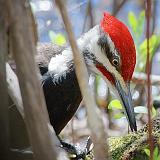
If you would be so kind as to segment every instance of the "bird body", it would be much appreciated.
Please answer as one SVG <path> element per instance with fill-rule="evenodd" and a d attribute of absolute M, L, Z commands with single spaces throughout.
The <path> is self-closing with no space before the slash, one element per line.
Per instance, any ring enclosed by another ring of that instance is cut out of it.
<path fill-rule="evenodd" d="M 81 99 L 81 94 L 75 72 L 75 68 L 73 63 L 73 59 L 69 62 L 64 58 L 66 57 L 62 54 L 65 49 L 65 48 L 60 46 L 54 45 L 50 43 L 39 43 L 37 47 L 36 63 L 38 64 L 40 69 L 41 75 L 41 81 L 45 98 L 51 124 L 52 124 L 57 135 L 60 133 L 60 132 L 74 115 L 80 103 Z M 52 63 L 56 64 L 54 69 L 52 67 Z M 54 58 L 55 60 L 57 59 L 58 60 L 54 62 Z M 52 62 L 51 64 L 49 63 Z"/>
<path fill-rule="evenodd" d="M 132 37 L 127 28 L 124 24 L 114 17 L 107 13 L 104 13 L 104 16 L 101 22 L 101 24 L 96 26 L 80 37 L 77 41 L 78 46 L 80 51 L 84 58 L 87 67 L 89 71 L 100 75 L 107 83 L 110 88 L 113 89 L 123 103 L 127 116 L 131 129 L 132 130 L 136 130 L 136 123 L 132 103 L 129 85 L 134 69 L 136 60 L 136 55 L 134 43 Z M 51 123 L 55 130 L 58 135 L 68 122 L 73 116 L 77 109 L 82 98 L 79 86 L 77 80 L 75 72 L 75 66 L 73 62 L 73 58 L 72 51 L 70 47 L 62 48 L 58 48 L 58 46 L 50 44 L 40 45 L 37 50 L 38 54 L 36 60 L 39 66 L 41 73 L 41 78 L 44 94 Z M 47 58 L 39 58 L 42 56 Z"/>

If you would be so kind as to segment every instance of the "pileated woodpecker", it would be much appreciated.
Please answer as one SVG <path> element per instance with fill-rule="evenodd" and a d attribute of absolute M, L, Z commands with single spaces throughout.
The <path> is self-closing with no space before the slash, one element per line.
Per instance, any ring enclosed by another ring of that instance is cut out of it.
<path fill-rule="evenodd" d="M 80 37 L 77 41 L 78 46 L 80 50 L 81 54 L 83 54 L 88 70 L 95 73 L 100 75 L 107 83 L 110 88 L 115 92 L 122 102 L 124 106 L 127 117 L 130 127 L 132 131 L 136 131 L 137 129 L 130 91 L 130 82 L 134 69 L 136 61 L 136 55 L 135 46 L 131 35 L 129 31 L 125 25 L 120 21 L 116 18 L 107 13 L 104 13 L 104 16 L 100 24 L 96 26 Z M 66 48 L 61 48 L 55 45 L 49 44 L 42 44 L 38 46 L 38 54 L 36 58 L 38 64 L 41 72 L 41 76 L 43 89 L 51 123 L 53 126 L 57 135 L 61 132 L 61 131 L 66 125 L 72 117 L 76 111 L 79 105 L 82 98 L 76 76 L 75 71 L 75 66 L 73 62 L 73 58 L 72 51 L 70 47 Z"/>

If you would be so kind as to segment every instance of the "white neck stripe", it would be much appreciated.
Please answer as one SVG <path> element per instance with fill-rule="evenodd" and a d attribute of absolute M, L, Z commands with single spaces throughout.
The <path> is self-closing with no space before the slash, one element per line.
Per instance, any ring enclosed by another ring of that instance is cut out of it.
<path fill-rule="evenodd" d="M 120 82 L 123 89 L 127 94 L 127 87 L 122 76 L 120 74 L 112 64 L 111 64 L 106 55 L 99 45 L 98 44 L 98 40 L 100 36 L 100 27 L 101 26 L 97 25 L 79 38 L 77 41 L 78 46 L 82 54 L 85 48 L 86 49 L 91 53 L 93 53 L 96 58 L 97 61 L 103 65 L 106 69 L 107 70 Z M 56 57 L 52 57 L 48 66 L 48 70 L 53 73 L 58 75 L 61 76 L 66 73 L 66 70 L 68 70 L 67 62 L 73 61 L 73 57 L 72 52 L 70 47 L 68 47 L 59 55 L 54 56 Z M 113 42 L 108 34 L 106 35 L 110 50 L 111 51 L 118 54 L 115 48 L 114 42 Z M 86 61 L 89 68 L 90 68 L 93 72 L 95 67 L 96 68 L 92 60 L 88 59 Z"/>

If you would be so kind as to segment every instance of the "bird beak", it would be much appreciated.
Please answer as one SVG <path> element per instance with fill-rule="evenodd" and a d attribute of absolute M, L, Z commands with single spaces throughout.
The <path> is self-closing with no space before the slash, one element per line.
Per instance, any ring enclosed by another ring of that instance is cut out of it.
<path fill-rule="evenodd" d="M 136 119 L 135 118 L 134 109 L 132 105 L 132 99 L 130 91 L 130 87 L 129 82 L 127 85 L 128 93 L 125 92 L 122 87 L 119 81 L 117 79 L 116 81 L 116 87 L 122 102 L 125 109 L 126 115 L 132 132 L 133 131 L 137 131 Z"/>

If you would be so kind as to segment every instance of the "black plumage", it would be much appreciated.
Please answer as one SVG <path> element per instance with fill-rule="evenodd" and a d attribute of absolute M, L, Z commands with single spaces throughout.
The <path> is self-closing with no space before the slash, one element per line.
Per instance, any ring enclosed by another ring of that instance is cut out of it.
<path fill-rule="evenodd" d="M 65 48 L 54 44 L 48 43 L 38 43 L 37 47 L 37 51 L 35 57 L 36 64 L 37 64 L 40 70 L 40 75 L 38 72 L 39 79 L 41 82 L 41 86 L 43 89 L 45 99 L 50 121 L 54 129 L 61 144 L 60 148 L 61 147 L 67 151 L 71 155 L 76 155 L 76 159 L 80 159 L 84 157 L 91 151 L 92 142 L 91 142 L 90 138 L 88 138 L 85 144 L 82 148 L 65 142 L 58 136 L 61 131 L 71 119 L 77 110 L 82 99 L 80 90 L 79 86 L 75 72 L 75 67 L 72 59 L 71 57 L 71 61 L 67 62 L 66 61 L 67 67 L 67 68 L 64 72 L 57 75 L 51 71 L 48 70 L 48 66 L 51 59 L 53 57 L 62 53 Z M 14 61 L 10 60 L 9 63 L 14 71 L 16 72 L 16 66 Z M 25 141 L 27 139 L 27 143 L 29 143 L 27 138 L 25 137 Z M 20 120 L 18 119 L 21 123 L 21 118 Z M 23 132 L 22 130 L 21 128 L 21 132 Z"/>
<path fill-rule="evenodd" d="M 54 128 L 57 135 L 59 134 L 73 116 L 75 113 L 80 103 L 81 99 L 81 95 L 75 72 L 75 68 L 73 63 L 68 64 L 68 70 L 65 71 L 67 72 L 61 75 L 58 75 L 58 79 L 54 73 L 50 73 L 48 70 L 48 65 L 51 58 L 52 57 L 58 54 L 61 54 L 64 48 L 59 46 L 45 43 L 46 44 L 39 44 L 37 50 L 36 61 L 38 64 L 40 69 L 41 75 L 41 80 L 45 98 L 48 111 L 50 119 L 50 121 Z"/>

